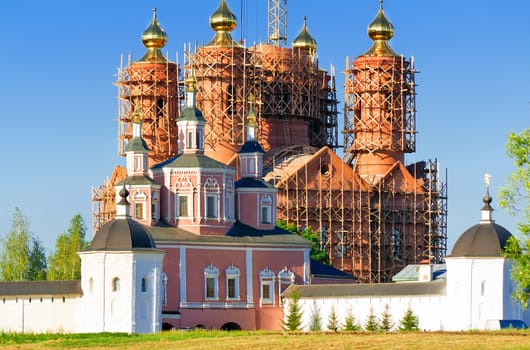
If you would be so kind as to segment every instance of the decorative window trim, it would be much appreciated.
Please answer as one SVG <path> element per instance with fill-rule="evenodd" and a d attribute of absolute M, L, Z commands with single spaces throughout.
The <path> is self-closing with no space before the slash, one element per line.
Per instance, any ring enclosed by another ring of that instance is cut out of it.
<path fill-rule="evenodd" d="M 260 208 L 260 223 L 263 224 L 271 224 L 272 220 L 271 216 L 271 211 L 272 209 L 270 205 L 262 205 Z"/>
<path fill-rule="evenodd" d="M 218 268 L 217 268 L 211 264 L 205 268 L 204 271 L 204 296 L 205 300 L 218 300 L 219 298 L 219 291 L 218 284 L 219 272 Z M 213 286 L 212 295 L 209 295 L 208 286 L 208 281 L 213 279 Z"/>
<path fill-rule="evenodd" d="M 215 219 L 219 218 L 218 198 L 218 194 L 208 193 L 205 196 L 205 217 L 209 219 Z M 211 199 L 211 203 L 212 207 L 210 207 L 209 203 L 210 197 Z"/>
<path fill-rule="evenodd" d="M 226 299 L 229 300 L 240 300 L 240 270 L 236 267 L 234 265 L 230 265 L 225 271 L 226 277 Z M 229 280 L 233 280 L 234 282 L 234 295 L 230 296 Z"/>
<path fill-rule="evenodd" d="M 177 217 L 190 217 L 190 196 L 186 194 L 178 194 L 177 192 L 176 199 L 177 213 Z M 181 198 L 185 198 L 186 200 L 186 212 L 184 213 L 182 213 L 181 208 Z M 185 214 L 187 215 L 182 215 Z"/>
<path fill-rule="evenodd" d="M 267 267 L 259 272 L 260 286 L 260 305 L 275 305 L 275 287 L 274 289 L 275 276 L 274 272 Z M 269 295 L 264 295 L 264 287 L 267 287 Z"/>
<path fill-rule="evenodd" d="M 290 270 L 286 267 L 284 267 L 278 274 L 278 295 L 281 295 L 286 288 L 295 283 L 295 274 Z M 280 305 L 281 303 L 281 298 L 280 300 Z"/>
<path fill-rule="evenodd" d="M 145 207 L 144 202 L 134 202 L 134 218 L 137 220 L 141 220 L 145 219 Z"/>

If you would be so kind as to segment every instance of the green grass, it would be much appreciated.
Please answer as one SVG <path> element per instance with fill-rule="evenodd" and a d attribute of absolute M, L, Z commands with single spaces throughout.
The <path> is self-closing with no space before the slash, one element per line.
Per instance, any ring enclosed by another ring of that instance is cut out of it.
<path fill-rule="evenodd" d="M 420 349 L 432 348 L 455 349 L 530 349 L 530 330 L 510 330 L 491 332 L 474 331 L 470 332 L 416 332 L 412 333 L 400 332 L 391 333 L 367 332 L 312 332 L 256 331 L 235 331 L 231 332 L 198 330 L 200 331 L 173 331 L 150 335 L 136 335 L 109 333 L 87 334 L 0 334 L 0 349 L 76 349 L 80 348 L 99 349 L 111 348 L 141 350 L 176 349 L 232 349 L 236 350 L 253 349 L 326 349 Z"/>

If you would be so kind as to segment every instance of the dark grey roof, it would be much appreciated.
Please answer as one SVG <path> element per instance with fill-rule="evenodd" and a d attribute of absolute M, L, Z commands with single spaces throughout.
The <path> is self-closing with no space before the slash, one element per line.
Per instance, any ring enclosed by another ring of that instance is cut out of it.
<path fill-rule="evenodd" d="M 101 250 L 122 250 L 129 251 L 139 249 L 150 249 L 157 248 L 149 232 L 144 226 L 132 219 L 127 218 L 125 219 L 114 219 L 103 226 L 95 235 L 88 250 L 90 251 Z"/>
<path fill-rule="evenodd" d="M 450 257 L 500 257 L 508 239 L 512 236 L 508 230 L 501 226 L 492 222 L 485 223 L 481 223 L 473 226 L 467 230 L 459 237 L 454 246 L 451 253 Z"/>
<path fill-rule="evenodd" d="M 73 280 L 69 281 L 30 281 L 8 282 L 0 282 L 0 296 L 22 296 L 45 295 L 82 295 L 81 283 L 80 280 Z"/>
<path fill-rule="evenodd" d="M 218 168 L 225 169 L 234 169 L 203 154 L 180 154 L 175 157 L 171 158 L 152 167 L 152 169 L 163 168 L 199 168 L 214 169 Z"/>
<path fill-rule="evenodd" d="M 245 142 L 239 152 L 240 154 L 243 153 L 265 153 L 260 143 L 254 140 L 250 140 Z"/>
<path fill-rule="evenodd" d="M 134 137 L 129 140 L 129 141 L 126 146 L 124 152 L 142 152 L 147 153 L 149 150 L 145 141 L 140 137 Z"/>
<path fill-rule="evenodd" d="M 292 285 L 285 291 L 283 295 L 288 297 L 292 293 L 296 291 L 302 298 L 326 298 L 349 297 L 376 297 L 399 296 L 445 295 L 446 291 L 446 283 L 443 279 L 438 281 L 424 282 L 368 284 L 333 284 L 311 285 Z"/>
<path fill-rule="evenodd" d="M 189 107 L 185 108 L 178 120 L 178 121 L 185 120 L 195 121 L 206 122 L 206 121 L 201 111 L 195 107 Z"/>
<path fill-rule="evenodd" d="M 120 181 L 115 184 L 115 187 L 119 186 L 123 186 L 124 181 L 126 185 L 148 185 L 157 184 L 154 180 L 146 176 L 129 176 L 124 179 L 124 180 Z"/>
<path fill-rule="evenodd" d="M 268 183 L 263 180 L 254 178 L 250 178 L 246 177 L 242 178 L 234 183 L 235 188 L 274 188 L 273 184 Z"/>
<path fill-rule="evenodd" d="M 233 236 L 199 235 L 180 228 L 162 224 L 155 226 L 148 227 L 149 232 L 158 245 L 164 242 L 175 244 L 184 244 L 188 243 L 193 244 L 208 244 L 225 245 L 223 244 L 244 246 L 253 245 L 278 245 L 283 246 L 288 245 L 309 248 L 311 242 L 301 237 L 284 230 L 277 228 L 273 230 L 257 230 L 241 223 L 235 225 L 237 228 L 232 227 L 233 231 Z"/>
<path fill-rule="evenodd" d="M 346 279 L 350 279 L 353 281 L 354 277 L 349 274 L 339 270 L 331 266 L 323 264 L 317 261 L 310 259 L 310 266 L 311 274 L 315 277 L 325 278 Z"/>

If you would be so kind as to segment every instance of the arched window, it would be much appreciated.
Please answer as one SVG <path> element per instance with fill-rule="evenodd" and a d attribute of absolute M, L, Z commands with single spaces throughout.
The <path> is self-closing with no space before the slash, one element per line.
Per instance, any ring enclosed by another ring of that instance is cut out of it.
<path fill-rule="evenodd" d="M 218 282 L 219 270 L 211 264 L 204 269 L 204 290 L 205 288 L 204 294 L 206 300 L 218 300 Z"/>
<path fill-rule="evenodd" d="M 260 284 L 260 301 L 261 305 L 268 304 L 274 304 L 275 297 L 274 294 L 274 284 L 275 276 L 274 272 L 267 267 L 259 272 Z"/>
<path fill-rule="evenodd" d="M 240 298 L 239 293 L 239 282 L 240 272 L 238 268 L 233 265 L 232 265 L 225 270 L 226 278 L 226 283 L 227 299 L 236 299 L 236 300 Z"/>
<path fill-rule="evenodd" d="M 286 267 L 285 267 L 278 273 L 279 291 L 279 295 L 289 286 L 293 284 L 295 280 L 295 276 L 293 272 L 291 271 Z"/>
<path fill-rule="evenodd" d="M 397 259 L 401 258 L 401 239 L 402 241 L 401 233 L 398 229 L 394 229 L 392 235 L 392 241 L 393 257 Z"/>
<path fill-rule="evenodd" d="M 114 292 L 118 292 L 120 289 L 120 279 L 117 277 L 115 277 L 112 281 L 112 291 Z"/>
<path fill-rule="evenodd" d="M 141 284 L 141 292 L 147 292 L 147 281 L 145 277 L 143 279 L 142 277 Z"/>
<path fill-rule="evenodd" d="M 89 288 L 88 286 L 89 290 L 89 293 L 93 293 L 94 281 L 92 277 L 89 280 L 89 284 L 88 282 Z"/>

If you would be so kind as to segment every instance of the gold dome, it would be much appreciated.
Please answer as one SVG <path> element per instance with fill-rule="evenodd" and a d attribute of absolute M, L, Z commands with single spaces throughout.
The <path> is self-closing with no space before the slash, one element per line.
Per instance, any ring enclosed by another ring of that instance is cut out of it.
<path fill-rule="evenodd" d="M 306 16 L 304 16 L 304 20 L 303 25 L 299 33 L 292 43 L 292 48 L 298 48 L 304 50 L 307 54 L 311 55 L 315 52 L 317 48 L 317 44 L 316 40 L 312 37 L 307 28 L 306 20 Z"/>
<path fill-rule="evenodd" d="M 149 25 L 142 35 L 141 39 L 143 44 L 148 50 L 146 54 L 138 61 L 143 62 L 166 62 L 167 60 L 161 52 L 160 49 L 166 45 L 167 41 L 167 35 L 164 30 L 160 26 L 156 16 L 156 8 L 153 8 L 153 17 Z"/>
<path fill-rule="evenodd" d="M 386 17 L 384 13 L 383 6 L 382 2 L 384 1 L 380 0 L 380 5 L 378 13 L 374 19 L 370 24 L 367 29 L 368 35 L 374 42 L 372 46 L 364 55 L 367 56 L 399 56 L 390 46 L 388 42 L 394 35 L 394 28 L 392 24 Z"/>
<path fill-rule="evenodd" d="M 211 15 L 210 20 L 210 26 L 216 33 L 214 37 L 211 41 L 207 46 L 230 47 L 240 47 L 240 45 L 233 40 L 230 33 L 236 28 L 237 24 L 237 19 L 236 17 L 227 5 L 225 0 L 221 0 L 221 1 L 216 11 Z"/>

